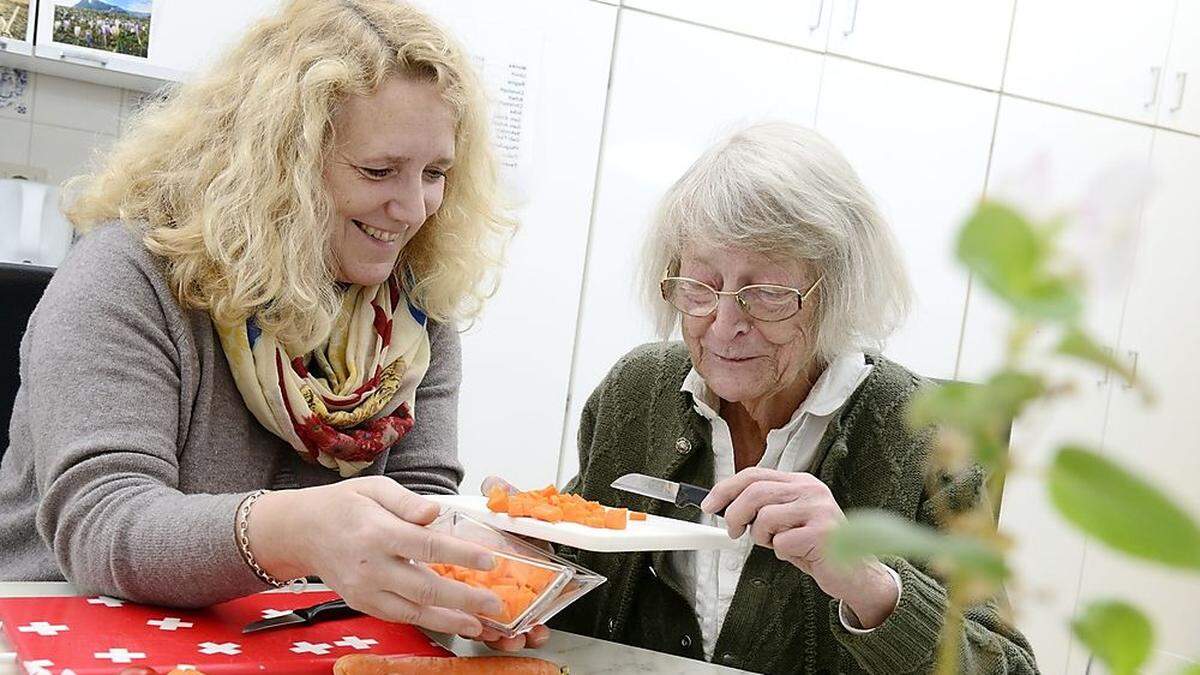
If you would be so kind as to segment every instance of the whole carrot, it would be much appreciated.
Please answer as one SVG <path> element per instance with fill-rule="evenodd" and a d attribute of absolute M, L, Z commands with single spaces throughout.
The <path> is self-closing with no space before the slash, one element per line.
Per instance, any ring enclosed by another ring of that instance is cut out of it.
<path fill-rule="evenodd" d="M 500 656 L 466 657 L 385 657 L 370 655 L 348 655 L 340 658 L 334 664 L 334 675 L 567 675 L 567 669 L 547 661 L 530 657 Z"/>

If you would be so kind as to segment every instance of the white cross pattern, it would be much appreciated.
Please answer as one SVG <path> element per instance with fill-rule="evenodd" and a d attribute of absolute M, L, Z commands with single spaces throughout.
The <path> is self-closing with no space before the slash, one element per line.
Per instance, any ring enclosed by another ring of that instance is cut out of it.
<path fill-rule="evenodd" d="M 98 652 L 94 653 L 94 657 L 98 659 L 107 659 L 115 663 L 129 664 L 134 660 L 147 658 L 144 652 L 131 652 L 124 648 L 109 648 L 108 652 Z"/>
<path fill-rule="evenodd" d="M 291 610 L 263 609 L 261 612 L 263 620 L 291 614 L 294 612 Z"/>
<path fill-rule="evenodd" d="M 207 655 L 219 654 L 232 655 L 237 655 L 241 653 L 240 646 L 236 643 L 229 642 L 223 643 L 205 642 L 198 645 L 200 653 Z"/>
<path fill-rule="evenodd" d="M 328 654 L 332 647 L 326 643 L 310 643 L 306 641 L 302 641 L 293 643 L 293 647 L 289 650 L 298 654 L 310 653 L 317 655 L 323 655 Z"/>
<path fill-rule="evenodd" d="M 191 628 L 194 624 L 190 622 L 182 621 L 182 619 L 175 617 L 164 617 L 163 619 L 151 620 L 147 620 L 147 625 L 156 626 L 161 630 L 166 631 L 175 631 L 180 628 Z"/>
<path fill-rule="evenodd" d="M 184 671 L 193 671 L 198 670 L 196 666 L 188 664 L 179 664 L 175 666 L 175 670 Z"/>
<path fill-rule="evenodd" d="M 103 605 L 106 607 L 122 607 L 125 603 L 121 600 L 107 596 L 100 596 L 87 599 L 87 603 L 95 605 Z"/>
<path fill-rule="evenodd" d="M 51 675 L 49 670 L 47 668 L 54 665 L 51 660 L 41 659 L 43 660 L 25 661 L 24 660 L 23 665 L 28 675 Z"/>
<path fill-rule="evenodd" d="M 345 647 L 351 647 L 357 650 L 369 649 L 372 646 L 378 644 L 376 640 L 369 638 L 362 639 L 356 636 L 343 636 L 342 640 L 336 641 L 333 645 Z"/>
<path fill-rule="evenodd" d="M 69 630 L 68 626 L 64 625 L 56 625 L 41 621 L 36 621 L 27 625 L 18 627 L 19 632 L 35 632 L 41 636 L 55 636 L 60 632 Z"/>

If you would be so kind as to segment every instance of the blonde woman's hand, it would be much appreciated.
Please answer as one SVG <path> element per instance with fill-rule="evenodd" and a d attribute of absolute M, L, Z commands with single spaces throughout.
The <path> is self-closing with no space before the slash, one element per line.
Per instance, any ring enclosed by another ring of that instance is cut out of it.
<path fill-rule="evenodd" d="M 413 565 L 410 561 L 447 563 L 482 570 L 492 569 L 493 557 L 485 548 L 424 528 L 439 514 L 439 507 L 384 476 L 348 479 L 328 486 L 265 493 L 253 506 L 249 522 L 250 548 L 264 569 L 280 580 L 316 574 L 355 609 L 388 621 L 413 624 L 435 631 L 478 637 L 484 628 L 474 614 L 498 614 L 504 609 L 501 601 L 494 593 L 441 577 L 422 565 Z"/>
<path fill-rule="evenodd" d="M 848 570 L 835 565 L 825 555 L 825 545 L 831 531 L 845 520 L 845 515 L 827 486 L 812 474 L 800 472 L 795 473 L 750 467 L 715 485 L 700 507 L 707 513 L 715 513 L 724 508 L 726 526 L 731 538 L 739 538 L 748 529 L 756 545 L 773 549 L 777 558 L 792 564 L 810 576 L 826 594 L 847 604 L 866 629 L 877 626 L 893 612 L 899 591 L 891 575 L 879 561 L 873 560 Z"/>

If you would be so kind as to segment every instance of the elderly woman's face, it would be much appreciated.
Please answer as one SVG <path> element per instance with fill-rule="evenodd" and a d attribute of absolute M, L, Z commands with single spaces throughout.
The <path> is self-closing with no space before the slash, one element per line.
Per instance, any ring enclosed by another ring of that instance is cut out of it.
<path fill-rule="evenodd" d="M 455 118 L 433 84 L 395 76 L 386 81 L 374 95 L 348 99 L 334 119 L 337 143 L 325 169 L 325 181 L 335 203 L 336 212 L 331 237 L 338 281 L 369 286 L 383 282 L 392 273 L 400 251 L 442 203 L 447 171 L 453 162 L 455 149 Z"/>
<path fill-rule="evenodd" d="M 734 296 L 721 296 L 717 310 L 705 317 L 682 316 L 682 332 L 694 366 L 711 390 L 724 401 L 750 403 L 782 392 L 808 374 L 812 351 L 812 319 L 816 296 L 806 302 L 798 314 L 779 322 L 764 322 L 753 319 L 743 311 Z M 693 246 L 682 253 L 679 275 L 701 281 L 718 290 L 735 291 L 750 284 L 773 284 L 806 289 L 817 279 L 810 268 L 802 263 L 780 264 L 761 254 L 737 248 Z"/>

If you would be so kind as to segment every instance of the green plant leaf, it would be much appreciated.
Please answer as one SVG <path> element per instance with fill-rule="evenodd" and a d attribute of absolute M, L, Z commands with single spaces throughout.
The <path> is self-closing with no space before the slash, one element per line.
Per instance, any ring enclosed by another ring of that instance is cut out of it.
<path fill-rule="evenodd" d="M 1009 570 L 1000 552 L 988 546 L 985 542 L 967 536 L 947 534 L 903 518 L 893 513 L 879 510 L 857 510 L 847 514 L 847 520 L 830 535 L 826 550 L 831 559 L 842 564 L 850 564 L 871 556 L 894 556 L 929 561 L 940 568 L 962 572 L 974 577 L 1000 582 L 1008 577 Z"/>
<path fill-rule="evenodd" d="M 960 231 L 956 252 L 960 261 L 992 292 L 1022 314 L 1037 318 L 1059 321 L 1070 321 L 1079 315 L 1082 307 L 1077 284 L 1068 278 L 1051 274 L 1047 269 L 1052 247 L 1053 230 L 1040 231 L 1015 209 L 1000 203 L 984 201 L 980 204 Z"/>
<path fill-rule="evenodd" d="M 976 446 L 995 445 L 1005 437 L 1013 419 L 1018 416 L 1026 404 L 1044 394 L 1045 386 L 1041 377 L 1028 373 L 1011 369 L 1001 371 L 984 383 L 950 382 L 922 389 L 910 404 L 907 418 L 914 429 L 930 425 L 942 425 L 956 428 L 974 440 Z"/>
<path fill-rule="evenodd" d="M 1189 515 L 1155 487 L 1102 456 L 1082 448 L 1069 446 L 1059 449 L 1047 478 L 1051 500 L 1061 514 L 1080 529 L 1118 551 L 1171 566 L 1200 571 L 1200 527 Z"/>
<path fill-rule="evenodd" d="M 1112 675 L 1131 675 L 1137 672 L 1149 655 L 1153 644 L 1154 637 L 1151 622 L 1136 608 L 1121 601 L 1095 601 L 1088 604 L 1081 615 L 1071 622 L 1075 634 L 1097 658 L 1101 660 Z"/>
<path fill-rule="evenodd" d="M 1028 286 L 1046 257 L 1046 246 L 1029 222 L 1015 210 L 1003 204 L 985 201 L 980 204 L 962 228 L 958 239 L 957 252 L 959 259 L 993 291 L 1007 297 L 1014 289 Z"/>
<path fill-rule="evenodd" d="M 1085 333 L 1077 327 L 1073 327 L 1065 332 L 1056 348 L 1057 352 L 1117 373 L 1128 383 L 1133 384 L 1135 379 L 1135 374 L 1125 365 L 1118 360 L 1111 349 L 1102 346 L 1094 341 Z"/>

